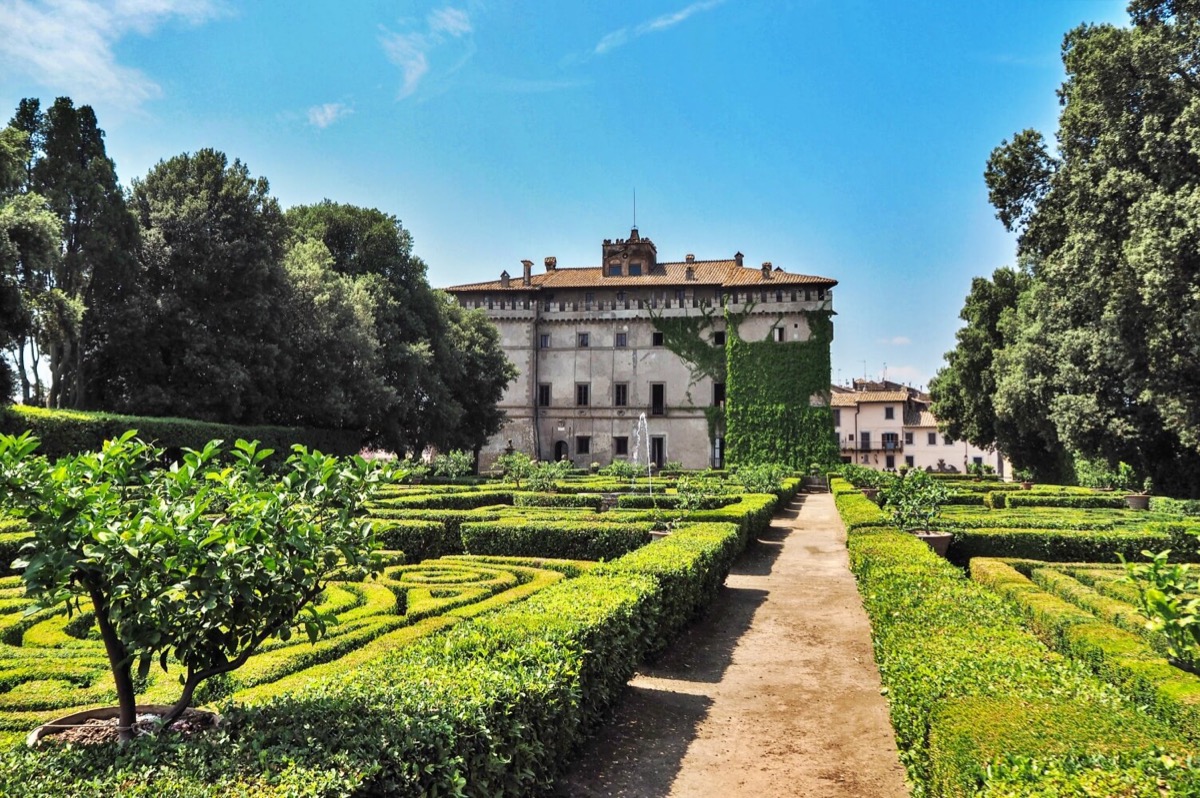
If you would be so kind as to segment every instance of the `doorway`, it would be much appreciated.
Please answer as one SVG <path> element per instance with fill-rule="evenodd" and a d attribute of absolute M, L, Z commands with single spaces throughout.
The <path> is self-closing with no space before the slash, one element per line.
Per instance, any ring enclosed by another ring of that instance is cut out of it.
<path fill-rule="evenodd" d="M 567 460 L 569 455 L 568 443 L 564 440 L 558 440 L 555 445 L 555 461 Z"/>
<path fill-rule="evenodd" d="M 665 436 L 652 436 L 650 440 L 650 459 L 660 470 L 666 461 L 666 453 Z"/>

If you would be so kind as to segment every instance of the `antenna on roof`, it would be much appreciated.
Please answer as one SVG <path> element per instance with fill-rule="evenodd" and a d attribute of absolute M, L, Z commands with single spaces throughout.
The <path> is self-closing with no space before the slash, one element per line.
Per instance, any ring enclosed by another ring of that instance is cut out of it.
<path fill-rule="evenodd" d="M 637 230 L 636 211 L 636 186 L 633 189 L 633 229 Z"/>

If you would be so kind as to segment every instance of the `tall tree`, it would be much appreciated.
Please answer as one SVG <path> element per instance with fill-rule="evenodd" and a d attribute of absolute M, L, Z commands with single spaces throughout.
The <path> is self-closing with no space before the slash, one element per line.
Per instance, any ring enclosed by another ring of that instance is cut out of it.
<path fill-rule="evenodd" d="M 1087 457 L 1131 462 L 1161 486 L 1179 492 L 1200 492 L 1200 313 L 1200 127 L 1200 4 L 1194 0 L 1138 0 L 1130 5 L 1133 26 L 1084 25 L 1067 34 L 1062 51 L 1067 77 L 1059 93 L 1063 107 L 1057 133 L 1058 153 L 1050 154 L 1040 137 L 1026 130 L 994 151 L 986 178 L 1000 219 L 1020 234 L 1019 251 L 1035 257 L 1039 303 L 1029 308 L 1028 324 L 1039 331 L 1039 338 L 1004 358 L 1012 374 L 1039 374 L 1047 411 L 1063 444 Z"/>
<path fill-rule="evenodd" d="M 237 423 L 263 422 L 275 397 L 275 376 L 282 332 L 276 313 L 285 281 L 282 259 L 285 229 L 282 214 L 265 178 L 252 176 L 244 164 L 210 148 L 157 163 L 145 178 L 132 183 L 131 201 L 141 232 L 140 323 L 123 336 L 122 345 L 128 347 L 115 362 L 104 393 L 113 409 L 156 415 L 172 415 Z"/>
<path fill-rule="evenodd" d="M 37 99 L 22 100 L 11 125 L 27 134 L 31 145 L 24 160 L 24 192 L 41 196 L 60 221 L 58 257 L 41 263 L 41 273 L 28 275 L 27 301 L 33 321 L 31 333 L 23 343 L 21 358 L 28 349 L 34 362 L 21 362 L 26 402 L 31 399 L 28 383 L 39 381 L 42 355 L 51 378 L 45 401 L 51 407 L 82 407 L 86 405 L 84 361 L 92 324 L 102 327 L 108 315 L 108 293 L 96 291 L 98 285 L 111 286 L 110 271 L 128 272 L 136 233 L 111 159 L 107 158 L 102 131 L 90 106 L 75 107 L 70 98 L 60 97 L 44 114 Z"/>

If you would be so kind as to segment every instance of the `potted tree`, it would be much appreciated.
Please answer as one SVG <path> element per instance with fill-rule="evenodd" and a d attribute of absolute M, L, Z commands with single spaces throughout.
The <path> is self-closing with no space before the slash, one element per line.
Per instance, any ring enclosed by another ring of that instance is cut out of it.
<path fill-rule="evenodd" d="M 940 556 L 945 557 L 953 537 L 952 533 L 930 529 L 932 522 L 940 515 L 942 507 L 949 498 L 949 491 L 943 483 L 920 469 L 912 469 L 901 479 L 896 480 L 886 493 L 886 506 L 891 510 L 893 521 L 899 528 L 912 533 L 924 541 Z"/>
<path fill-rule="evenodd" d="M 1143 481 L 1142 491 L 1139 493 L 1129 493 L 1124 497 L 1127 507 L 1134 510 L 1149 510 L 1150 495 L 1152 488 L 1152 479 L 1148 477 Z"/>
<path fill-rule="evenodd" d="M 1014 479 L 1019 482 L 1023 490 L 1031 490 L 1033 486 L 1033 474 L 1031 470 L 1027 468 L 1018 468 L 1014 470 Z"/>

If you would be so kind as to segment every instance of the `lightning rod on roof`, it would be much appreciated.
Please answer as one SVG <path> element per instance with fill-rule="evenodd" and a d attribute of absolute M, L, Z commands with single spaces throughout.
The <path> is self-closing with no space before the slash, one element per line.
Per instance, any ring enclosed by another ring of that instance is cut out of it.
<path fill-rule="evenodd" d="M 636 186 L 633 189 L 633 229 L 637 229 L 636 212 Z"/>

